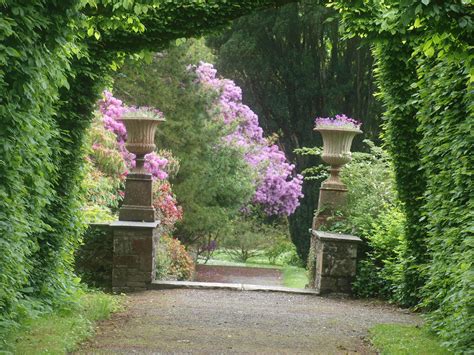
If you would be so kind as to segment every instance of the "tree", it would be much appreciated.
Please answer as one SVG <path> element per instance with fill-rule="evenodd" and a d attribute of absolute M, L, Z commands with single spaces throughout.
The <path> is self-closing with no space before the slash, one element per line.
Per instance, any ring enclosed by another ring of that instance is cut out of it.
<path fill-rule="evenodd" d="M 184 209 L 184 217 L 175 234 L 179 239 L 189 245 L 196 244 L 200 247 L 212 236 L 222 233 L 229 227 L 229 223 L 254 192 L 251 171 L 244 161 L 241 152 L 229 146 L 223 146 L 222 141 L 228 130 L 222 123 L 218 123 L 212 116 L 211 110 L 214 94 L 206 91 L 197 84 L 195 74 L 187 69 L 189 65 L 212 57 L 209 50 L 203 45 L 202 41 L 188 40 L 172 46 L 168 50 L 155 54 L 150 63 L 131 61 L 116 74 L 114 86 L 117 95 L 127 97 L 128 104 L 160 107 L 165 113 L 167 122 L 159 127 L 156 137 L 158 146 L 171 150 L 180 159 L 180 171 L 173 181 L 173 188 Z"/>
<path fill-rule="evenodd" d="M 368 46 L 358 39 L 343 41 L 337 13 L 323 6 L 323 1 L 301 1 L 278 9 L 265 10 L 236 20 L 230 29 L 221 34 L 209 37 L 208 44 L 217 50 L 217 68 L 226 76 L 234 79 L 244 92 L 244 101 L 259 114 L 261 125 L 267 135 L 278 133 L 280 143 L 286 155 L 295 163 L 300 172 L 318 162 L 308 156 L 294 156 L 293 149 L 321 144 L 320 138 L 313 131 L 313 117 L 331 115 L 344 112 L 363 121 L 365 134 L 373 139 L 378 140 L 380 108 L 373 97 L 372 57 Z M 303 192 L 305 196 L 300 207 L 290 219 L 291 234 L 300 256 L 305 260 L 309 249 L 309 229 L 316 205 L 319 184 L 315 182 L 305 182 Z M 357 140 L 356 146 L 361 149 L 361 140 Z"/>

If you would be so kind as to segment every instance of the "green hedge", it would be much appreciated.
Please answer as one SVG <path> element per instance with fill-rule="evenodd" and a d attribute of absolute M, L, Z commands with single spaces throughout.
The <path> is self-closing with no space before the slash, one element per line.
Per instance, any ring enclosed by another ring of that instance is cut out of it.
<path fill-rule="evenodd" d="M 111 290 L 112 286 L 113 252 L 113 231 L 109 224 L 91 224 L 87 229 L 83 237 L 83 243 L 75 250 L 75 271 L 84 283 L 91 287 Z"/>
<path fill-rule="evenodd" d="M 474 275 L 473 271 L 474 253 L 474 181 L 473 177 L 474 157 L 474 93 L 469 71 L 469 61 L 454 60 L 450 57 L 440 56 L 431 58 L 424 56 L 419 62 L 418 101 L 421 106 L 417 116 L 423 136 L 419 143 L 423 156 L 422 161 L 428 180 L 422 218 L 426 223 L 428 230 L 427 243 L 431 260 L 424 271 L 427 281 L 423 289 L 423 305 L 432 311 L 428 318 L 433 328 L 455 349 L 474 350 Z M 452 52 L 457 49 L 451 48 Z"/>
<path fill-rule="evenodd" d="M 429 324 L 445 341 L 445 345 L 458 352 L 470 352 L 474 349 L 473 272 L 473 181 L 472 177 L 473 157 L 473 84 L 474 79 L 472 41 L 474 34 L 473 6 L 467 1 L 450 0 L 434 1 L 375 0 L 354 6 L 353 2 L 341 0 L 336 3 L 353 35 L 368 37 L 374 42 L 380 96 L 386 107 L 386 125 L 385 138 L 395 163 L 399 196 L 403 203 L 407 219 L 407 252 L 405 256 L 407 267 L 404 271 L 404 301 L 409 304 L 420 304 L 430 311 Z"/>
<path fill-rule="evenodd" d="M 60 166 L 56 165 L 55 157 L 61 150 L 61 140 L 55 117 L 60 88 L 67 84 L 68 52 L 63 45 L 72 35 L 72 30 L 68 25 L 76 15 L 74 8 L 77 1 L 50 1 L 48 6 L 39 1 L 27 5 L 22 1 L 0 2 L 0 40 L 0 241 L 0 328 L 10 325 L 7 320 L 20 316 L 28 310 L 23 300 L 31 295 L 40 296 L 66 288 L 65 256 L 68 252 L 63 246 L 69 242 L 69 235 L 62 235 L 60 240 L 52 236 L 53 232 L 50 222 L 55 218 L 65 224 L 75 223 L 50 214 L 49 208 L 55 204 L 58 196 L 55 187 L 58 180 Z M 44 260 L 45 255 L 49 259 L 59 255 L 53 268 Z M 50 282 L 55 284 L 54 290 L 49 289 Z"/>
<path fill-rule="evenodd" d="M 219 0 L 210 2 L 192 1 L 116 1 L 42 0 L 26 2 L 21 0 L 2 0 L 0 4 L 0 130 L 0 269 L 0 330 L 13 325 L 15 320 L 25 316 L 34 303 L 44 309 L 68 300 L 75 286 L 72 268 L 75 250 L 79 243 L 84 227 L 81 217 L 79 183 L 82 174 L 84 133 L 91 121 L 95 103 L 106 84 L 109 73 L 127 53 L 135 53 L 143 49 L 159 50 L 178 38 L 206 32 L 252 10 L 286 2 L 282 0 L 253 0 L 239 1 Z M 24 302 L 30 299 L 42 302 Z"/>

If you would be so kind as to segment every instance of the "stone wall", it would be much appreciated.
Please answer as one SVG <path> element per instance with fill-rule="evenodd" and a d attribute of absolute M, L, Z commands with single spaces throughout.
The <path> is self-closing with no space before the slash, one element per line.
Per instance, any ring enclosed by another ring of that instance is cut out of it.
<path fill-rule="evenodd" d="M 152 223 L 120 221 L 111 224 L 114 232 L 113 245 L 113 257 L 112 288 L 114 292 L 129 292 L 145 290 L 150 287 L 151 282 L 155 280 L 156 269 L 155 252 L 161 231 L 158 227 L 159 223 L 157 222 Z"/>
<path fill-rule="evenodd" d="M 85 284 L 91 287 L 111 290 L 112 286 L 113 250 L 113 232 L 109 224 L 90 224 L 83 238 L 83 244 L 75 251 L 75 271 Z"/>

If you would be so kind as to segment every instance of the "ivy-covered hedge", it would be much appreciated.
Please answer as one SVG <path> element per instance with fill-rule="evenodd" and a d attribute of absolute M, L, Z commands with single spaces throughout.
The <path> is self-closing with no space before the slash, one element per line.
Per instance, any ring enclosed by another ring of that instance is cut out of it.
<path fill-rule="evenodd" d="M 56 164 L 55 157 L 61 150 L 61 137 L 55 119 L 56 107 L 60 94 L 60 88 L 66 85 L 69 53 L 63 44 L 73 40 L 72 30 L 69 25 L 76 15 L 74 11 L 77 1 L 50 1 L 47 7 L 43 2 L 32 2 L 28 5 L 21 1 L 1 1 L 0 6 L 0 120 L 0 326 L 10 326 L 8 319 L 13 319 L 28 310 L 24 301 L 29 295 L 42 296 L 48 293 L 60 293 L 66 286 L 66 266 L 69 250 L 64 247 L 69 241 L 69 235 L 62 235 L 60 239 L 54 237 L 51 222 L 60 221 L 65 225 L 74 224 L 69 220 L 63 220 L 61 215 L 51 215 L 51 206 L 55 205 L 58 196 L 54 186 L 58 180 L 60 167 Z M 48 265 L 45 259 L 57 258 L 55 265 Z"/>
<path fill-rule="evenodd" d="M 445 341 L 445 345 L 458 352 L 470 352 L 474 349 L 473 274 L 474 247 L 473 181 L 472 177 L 474 137 L 473 132 L 473 85 L 474 79 L 472 43 L 474 28 L 472 5 L 468 1 L 448 0 L 441 1 L 429 0 L 418 1 L 382 0 L 365 1 L 356 6 L 350 1 L 339 0 L 337 4 L 352 34 L 371 38 L 375 45 L 376 69 L 381 98 L 386 108 L 386 122 L 385 139 L 395 164 L 398 191 L 407 219 L 406 228 L 407 248 L 403 281 L 404 303 L 413 305 L 420 304 L 431 312 L 428 317 L 429 324 Z"/>
<path fill-rule="evenodd" d="M 127 53 L 135 53 L 143 49 L 159 50 L 172 40 L 185 36 L 201 34 L 255 9 L 288 2 L 284 0 L 220 0 L 209 2 L 188 0 L 162 1 L 116 1 L 42 0 L 26 2 L 21 0 L 2 0 L 0 6 L 0 248 L 0 329 L 10 326 L 34 304 L 48 307 L 67 300 L 74 288 L 73 256 L 84 228 L 81 218 L 79 182 L 82 174 L 84 132 L 90 124 L 95 103 L 103 89 L 109 73 Z M 24 302 L 29 299 L 41 300 L 41 302 Z"/>
<path fill-rule="evenodd" d="M 474 349 L 474 271 L 474 181 L 473 177 L 474 157 L 474 90 L 469 72 L 470 61 L 460 61 L 447 55 L 434 57 L 423 56 L 419 63 L 416 101 L 420 107 L 417 117 L 422 138 L 418 143 L 422 153 L 422 165 L 428 178 L 421 220 L 426 221 L 427 231 L 427 244 L 431 261 L 425 266 L 424 275 L 427 280 L 422 290 L 423 304 L 431 312 L 428 318 L 432 326 L 447 342 L 451 347 L 465 351 Z M 457 50 L 450 45 L 452 51 Z"/>

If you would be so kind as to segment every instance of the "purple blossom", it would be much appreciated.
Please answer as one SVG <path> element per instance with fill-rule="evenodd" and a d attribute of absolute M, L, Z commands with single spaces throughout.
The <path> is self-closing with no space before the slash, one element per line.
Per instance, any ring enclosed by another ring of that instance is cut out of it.
<path fill-rule="evenodd" d="M 315 119 L 315 128 L 328 127 L 350 128 L 353 129 L 360 129 L 362 123 L 359 121 L 348 117 L 344 114 L 338 114 L 334 118 L 328 117 L 319 117 Z"/>
<path fill-rule="evenodd" d="M 247 106 L 242 103 L 242 90 L 231 80 L 217 78 L 217 71 L 211 64 L 202 62 L 194 68 L 200 84 L 206 88 L 219 94 L 218 100 L 213 104 L 217 110 L 210 110 L 210 112 L 218 111 L 220 120 L 229 125 L 235 125 L 235 130 L 223 139 L 223 143 L 243 149 L 245 159 L 251 168 L 257 171 L 256 192 L 253 198 L 253 202 L 262 206 L 263 210 L 269 215 L 291 215 L 299 205 L 299 201 L 302 196 L 302 186 L 303 180 L 301 175 L 295 175 L 295 166 L 288 163 L 284 154 L 277 145 L 273 145 L 264 136 L 263 130 L 259 125 L 258 116 Z"/>
<path fill-rule="evenodd" d="M 103 95 L 103 99 L 99 101 L 99 110 L 102 115 L 104 127 L 116 135 L 120 153 L 124 159 L 129 169 L 133 168 L 136 164 L 135 158 L 137 157 L 126 149 L 126 144 L 127 134 L 125 126 L 119 119 L 127 112 L 141 111 L 145 110 L 155 116 L 162 118 L 163 116 L 162 112 L 156 109 L 145 107 L 146 108 L 127 107 L 123 105 L 122 101 L 114 97 L 111 92 L 105 91 Z M 145 168 L 152 174 L 155 179 L 163 180 L 169 177 L 165 170 L 169 160 L 159 156 L 155 153 L 151 153 L 145 156 Z"/>

